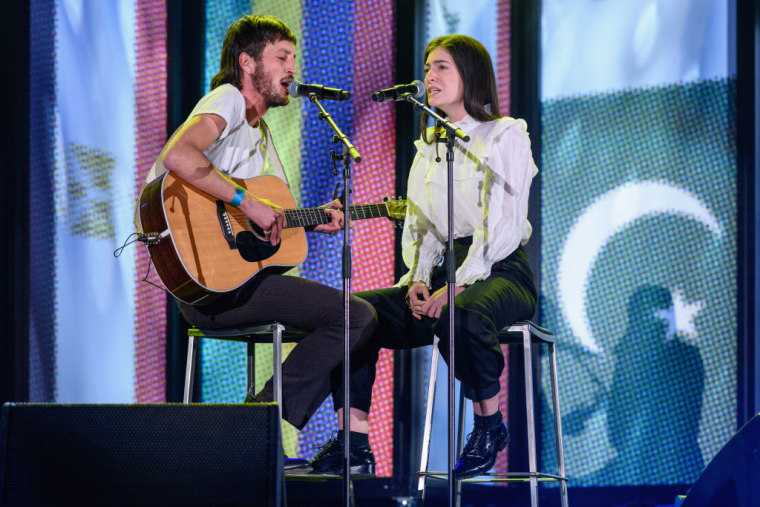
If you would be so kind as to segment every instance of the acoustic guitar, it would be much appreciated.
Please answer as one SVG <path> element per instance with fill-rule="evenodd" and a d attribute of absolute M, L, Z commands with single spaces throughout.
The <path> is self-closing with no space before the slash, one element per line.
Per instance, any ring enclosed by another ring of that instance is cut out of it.
<path fill-rule="evenodd" d="M 282 272 L 300 264 L 306 259 L 308 247 L 304 228 L 329 223 L 332 217 L 322 208 L 297 208 L 288 186 L 278 177 L 266 175 L 244 180 L 233 180 L 256 196 L 266 199 L 284 209 L 286 224 L 282 232 L 280 243 L 274 246 L 264 239 L 264 233 L 238 209 L 206 193 L 168 172 L 147 185 L 141 194 L 139 211 L 143 231 L 153 239 L 147 245 L 158 275 L 168 291 L 176 298 L 191 304 L 207 303 L 224 293 L 236 289 L 264 269 Z M 404 220 L 407 204 L 403 199 L 376 204 L 350 205 L 347 216 L 352 220 L 386 217 L 392 220 Z"/>

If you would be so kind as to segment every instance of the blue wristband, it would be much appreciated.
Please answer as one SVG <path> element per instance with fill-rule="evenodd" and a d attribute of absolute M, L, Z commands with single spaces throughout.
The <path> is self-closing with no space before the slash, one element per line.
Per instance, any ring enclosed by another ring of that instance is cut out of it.
<path fill-rule="evenodd" d="M 242 202 L 244 198 L 245 190 L 244 188 L 238 185 L 236 188 L 236 192 L 234 198 L 228 203 L 231 205 L 236 207 L 240 205 Z"/>

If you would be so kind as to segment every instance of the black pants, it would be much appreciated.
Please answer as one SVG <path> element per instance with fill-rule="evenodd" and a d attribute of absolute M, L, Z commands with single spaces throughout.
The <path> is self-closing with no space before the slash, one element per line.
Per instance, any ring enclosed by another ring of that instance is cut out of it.
<path fill-rule="evenodd" d="M 528 260 L 521 247 L 512 254 L 494 265 L 490 276 L 485 280 L 475 282 L 455 297 L 455 375 L 461 381 L 465 396 L 469 399 L 478 401 L 488 399 L 498 394 L 500 387 L 499 379 L 504 367 L 503 355 L 496 336 L 499 330 L 517 321 L 531 319 L 535 308 L 536 293 Z M 350 384 L 351 406 L 369 413 L 371 401 L 371 392 L 376 373 L 375 366 L 380 348 L 403 349 L 418 347 L 432 344 L 434 335 L 440 337 L 439 349 L 444 359 L 448 361 L 448 305 L 444 305 L 440 318 L 423 317 L 419 320 L 414 318 L 406 303 L 407 286 L 382 289 L 355 294 L 369 302 L 377 312 L 378 322 L 377 330 L 369 342 L 353 354 Z M 343 405 L 342 371 L 335 370 L 331 378 L 334 405 L 337 410 Z M 431 293 L 446 284 L 445 264 L 433 270 Z M 458 266 L 467 254 L 468 241 L 459 241 L 455 249 Z"/>
<path fill-rule="evenodd" d="M 283 418 L 299 429 L 303 428 L 330 392 L 330 373 L 336 369 L 342 371 L 344 336 L 343 292 L 330 287 L 297 277 L 260 273 L 240 290 L 224 295 L 207 306 L 195 306 L 179 303 L 181 312 L 189 323 L 203 329 L 210 329 L 250 325 L 274 320 L 310 332 L 297 345 L 284 361 L 282 372 Z M 376 327 L 376 313 L 367 302 L 352 295 L 350 306 L 350 348 L 352 352 L 369 340 Z M 271 378 L 262 390 L 271 400 L 272 384 Z"/>

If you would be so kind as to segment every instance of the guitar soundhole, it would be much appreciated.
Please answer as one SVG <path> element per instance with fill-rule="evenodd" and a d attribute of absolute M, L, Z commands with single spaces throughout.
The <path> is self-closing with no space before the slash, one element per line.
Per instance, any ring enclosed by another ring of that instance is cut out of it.
<path fill-rule="evenodd" d="M 256 262 L 265 260 L 274 255 L 279 250 L 281 243 L 274 245 L 255 236 L 253 232 L 249 231 L 242 231 L 236 234 L 236 240 L 238 251 L 243 259 L 249 262 Z"/>

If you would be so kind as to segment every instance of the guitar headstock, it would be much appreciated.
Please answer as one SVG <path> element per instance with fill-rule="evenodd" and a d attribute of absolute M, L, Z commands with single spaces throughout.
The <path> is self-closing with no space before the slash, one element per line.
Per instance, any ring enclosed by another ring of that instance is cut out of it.
<path fill-rule="evenodd" d="M 385 197 L 384 202 L 385 203 L 388 215 L 388 219 L 392 221 L 395 225 L 402 226 L 406 215 L 407 203 L 405 199 L 398 198 L 394 200 L 390 200 Z"/>

